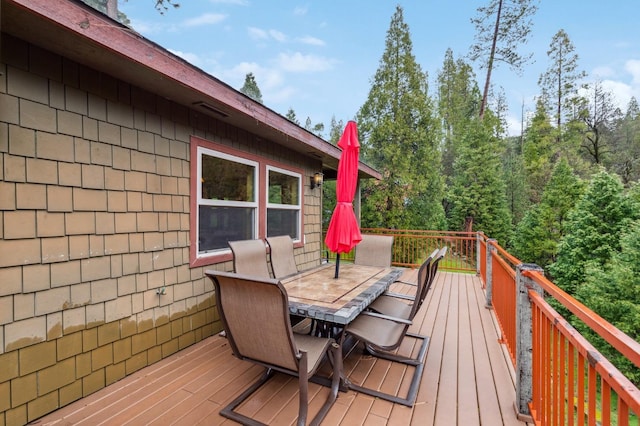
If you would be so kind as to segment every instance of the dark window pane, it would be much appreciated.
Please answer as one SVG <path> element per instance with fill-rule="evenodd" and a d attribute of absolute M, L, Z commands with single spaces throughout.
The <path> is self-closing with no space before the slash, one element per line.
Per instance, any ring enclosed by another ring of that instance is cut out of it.
<path fill-rule="evenodd" d="M 267 212 L 267 236 L 289 235 L 294 239 L 300 239 L 298 234 L 299 226 L 298 220 L 299 216 L 299 210 L 294 210 L 276 209 L 270 208 Z"/>
<path fill-rule="evenodd" d="M 270 170 L 269 173 L 269 197 L 268 202 L 274 204 L 297 205 L 299 204 L 299 179 L 298 177 L 285 174 Z"/>
<path fill-rule="evenodd" d="M 198 251 L 201 253 L 216 250 L 228 248 L 228 241 L 251 239 L 255 239 L 254 230 L 254 208 L 228 207 L 205 206 L 199 205 L 199 232 Z"/>
<path fill-rule="evenodd" d="M 203 154 L 202 157 L 202 199 L 252 202 L 256 201 L 255 198 L 254 179 L 256 170 L 254 166 L 235 162 Z"/>

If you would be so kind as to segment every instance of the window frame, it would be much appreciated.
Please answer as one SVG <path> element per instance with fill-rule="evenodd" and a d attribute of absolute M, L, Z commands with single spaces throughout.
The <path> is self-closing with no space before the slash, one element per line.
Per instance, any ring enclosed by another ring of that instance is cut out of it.
<path fill-rule="evenodd" d="M 259 206 L 259 172 L 260 166 L 258 162 L 226 153 L 217 151 L 207 147 L 201 146 L 197 146 L 197 177 L 196 181 L 197 187 L 197 204 L 198 208 L 195 215 L 196 227 L 198 234 L 200 229 L 200 215 L 199 208 L 203 205 L 207 206 L 248 208 L 254 210 L 252 229 L 252 234 L 258 236 Z M 254 171 L 253 176 L 253 197 L 254 201 L 243 201 L 213 200 L 202 197 L 202 161 L 204 155 L 248 166 L 253 167 Z M 199 238 L 195 240 L 197 257 L 207 257 L 214 256 L 222 250 L 220 249 L 214 250 L 207 252 L 201 252 L 199 249 Z"/>
<path fill-rule="evenodd" d="M 233 161 L 240 158 L 242 164 L 257 164 L 255 180 L 255 186 L 257 194 L 256 221 L 256 229 L 255 234 L 257 239 L 262 239 L 266 237 L 268 193 L 268 170 L 274 170 L 280 173 L 288 174 L 299 178 L 299 239 L 294 240 L 295 248 L 304 246 L 305 190 L 304 179 L 306 175 L 305 170 L 291 165 L 280 162 L 259 154 L 241 150 L 193 135 L 190 138 L 190 203 L 189 221 L 190 225 L 189 236 L 189 263 L 192 268 L 220 263 L 232 260 L 232 254 L 230 249 L 217 250 L 203 254 L 198 252 L 199 222 L 199 207 L 202 201 L 201 170 L 202 165 L 200 152 L 204 150 L 215 153 L 215 156 Z M 273 204 L 280 207 L 285 205 Z"/>
<path fill-rule="evenodd" d="M 297 238 L 293 238 L 294 243 L 302 240 L 303 231 L 302 221 L 303 217 L 302 213 L 303 203 L 303 193 L 304 187 L 302 182 L 303 174 L 298 172 L 297 172 L 270 164 L 266 164 L 265 195 L 266 193 L 265 218 L 265 235 L 268 235 L 268 222 L 266 218 L 269 209 L 296 210 L 298 215 L 298 234 Z M 272 171 L 294 177 L 298 179 L 298 197 L 297 204 L 293 205 L 289 204 L 282 204 L 270 203 L 268 199 L 270 185 L 269 172 Z"/>

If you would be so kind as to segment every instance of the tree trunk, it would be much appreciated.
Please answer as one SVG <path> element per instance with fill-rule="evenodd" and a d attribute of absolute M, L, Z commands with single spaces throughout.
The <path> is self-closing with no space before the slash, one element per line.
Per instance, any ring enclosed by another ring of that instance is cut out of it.
<path fill-rule="evenodd" d="M 106 0 L 106 15 L 115 20 L 117 20 L 118 10 L 117 4 L 117 0 Z"/>
<path fill-rule="evenodd" d="M 499 29 L 503 0 L 499 0 L 495 26 L 494 31 L 491 50 L 489 58 L 487 65 L 487 73 L 484 88 L 482 101 L 480 106 L 479 117 L 482 121 L 485 111 L 488 97 L 488 93 L 489 89 L 492 70 L 495 54 Z"/>

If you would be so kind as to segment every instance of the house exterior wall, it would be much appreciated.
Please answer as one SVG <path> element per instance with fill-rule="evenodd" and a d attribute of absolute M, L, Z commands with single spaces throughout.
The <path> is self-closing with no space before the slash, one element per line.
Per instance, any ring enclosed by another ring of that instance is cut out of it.
<path fill-rule="evenodd" d="M 319 162 L 257 138 L 250 133 L 214 119 L 15 38 L 2 33 L 2 57 L 0 71 L 0 426 L 26 423 L 97 390 L 221 330 L 212 284 L 203 274 L 206 269 L 232 270 L 232 261 L 192 268 L 189 264 L 190 224 L 190 141 L 192 135 L 304 169 L 304 245 L 295 249 L 300 269 L 318 264 L 321 253 L 321 191 L 309 189 L 309 177 L 322 166 Z M 160 287 L 166 287 L 166 294 L 156 294 Z"/>

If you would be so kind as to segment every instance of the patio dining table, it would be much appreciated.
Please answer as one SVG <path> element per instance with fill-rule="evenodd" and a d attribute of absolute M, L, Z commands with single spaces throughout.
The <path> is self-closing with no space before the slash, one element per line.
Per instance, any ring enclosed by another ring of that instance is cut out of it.
<path fill-rule="evenodd" d="M 328 263 L 299 273 L 280 280 L 288 292 L 290 313 L 296 315 L 343 327 L 352 321 L 392 284 L 403 272 L 402 268 L 388 267 L 376 267 L 352 264 L 342 264 L 339 278 L 334 278 L 335 264 Z"/>

